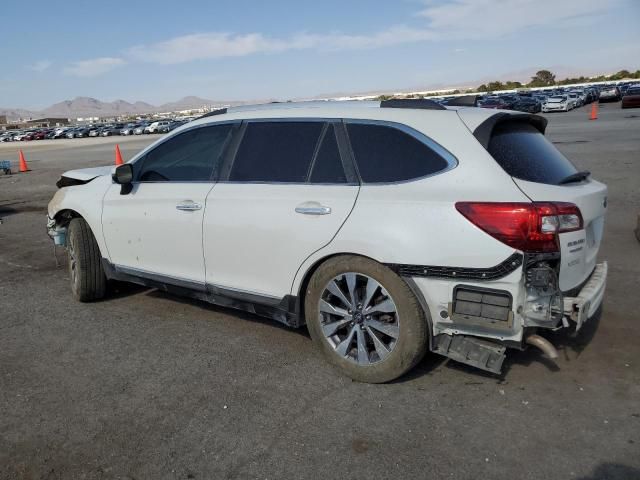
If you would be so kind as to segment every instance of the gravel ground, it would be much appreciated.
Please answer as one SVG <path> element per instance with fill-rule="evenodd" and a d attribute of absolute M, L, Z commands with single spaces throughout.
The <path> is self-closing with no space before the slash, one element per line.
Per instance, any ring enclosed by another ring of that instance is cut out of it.
<path fill-rule="evenodd" d="M 21 143 L 32 172 L 0 178 L 0 363 L 0 479 L 100 479 L 327 478 L 568 479 L 640 479 L 640 330 L 637 293 L 640 289 L 640 246 L 633 234 L 640 203 L 640 110 L 621 110 L 618 104 L 605 104 L 597 121 L 588 121 L 588 107 L 549 116 L 548 136 L 579 166 L 610 186 L 609 209 L 601 258 L 609 260 L 609 280 L 603 315 L 574 339 L 559 335 L 552 337 L 562 354 L 556 364 L 545 362 L 535 350 L 511 353 L 502 376 L 490 375 L 429 354 L 412 373 L 389 385 L 357 384 L 333 371 L 314 349 L 306 330 L 293 331 L 258 317 L 133 286 L 121 288 L 112 298 L 92 305 L 72 302 L 65 268 L 57 267 L 51 243 L 45 233 L 45 210 L 62 170 L 112 163 L 114 143 L 119 142 L 125 160 L 158 136 Z M 16 159 L 16 144 L 0 145 L 0 158 Z"/>

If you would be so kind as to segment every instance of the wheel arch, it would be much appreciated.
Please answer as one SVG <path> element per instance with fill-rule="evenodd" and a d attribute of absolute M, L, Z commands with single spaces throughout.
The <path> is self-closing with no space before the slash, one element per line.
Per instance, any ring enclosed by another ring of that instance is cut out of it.
<path fill-rule="evenodd" d="M 373 257 L 352 252 L 333 252 L 316 259 L 307 269 L 304 273 L 296 291 L 297 295 L 297 308 L 300 325 L 306 324 L 305 317 L 305 301 L 308 285 L 313 275 L 322 264 L 333 258 L 340 256 L 353 256 L 365 258 L 384 265 L 384 263 Z M 428 338 L 428 348 L 432 351 L 433 341 L 433 324 L 429 308 L 424 296 L 415 282 L 412 278 L 398 275 L 408 286 L 417 299 L 423 311 L 429 333 Z"/>
<path fill-rule="evenodd" d="M 102 235 L 101 225 L 95 225 L 90 215 L 87 215 L 78 209 L 68 207 L 64 207 L 55 212 L 51 218 L 56 221 L 56 226 L 59 227 L 68 228 L 69 223 L 75 218 L 83 219 L 87 224 L 97 243 L 100 255 L 104 258 L 109 258 L 108 251 Z M 99 219 L 95 221 L 99 223 Z"/>
<path fill-rule="evenodd" d="M 63 226 L 67 226 L 73 218 L 84 218 L 82 214 L 73 209 L 69 208 L 64 208 L 57 211 L 54 215 L 52 219 L 56 221 L 56 225 Z"/>

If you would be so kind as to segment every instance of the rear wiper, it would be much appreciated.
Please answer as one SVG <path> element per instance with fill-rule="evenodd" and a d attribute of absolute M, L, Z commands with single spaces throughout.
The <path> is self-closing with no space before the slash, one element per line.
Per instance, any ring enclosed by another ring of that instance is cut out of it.
<path fill-rule="evenodd" d="M 570 175 L 561 180 L 558 184 L 561 185 L 583 181 L 589 177 L 591 173 L 588 171 L 581 171 Z"/>

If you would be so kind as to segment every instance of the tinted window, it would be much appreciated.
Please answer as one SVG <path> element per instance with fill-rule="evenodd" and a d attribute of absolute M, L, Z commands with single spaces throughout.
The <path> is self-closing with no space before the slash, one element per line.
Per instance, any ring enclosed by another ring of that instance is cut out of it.
<path fill-rule="evenodd" d="M 231 135 L 232 126 L 228 124 L 193 129 L 173 137 L 146 154 L 141 167 L 141 171 L 138 177 L 140 181 L 207 181 L 211 179 L 211 175 L 214 167 L 220 160 Z"/>
<path fill-rule="evenodd" d="M 417 178 L 432 174 L 447 168 L 448 164 L 444 158 L 426 145 L 414 137 L 396 128 L 380 125 L 351 123 L 347 125 L 348 134 L 362 180 L 367 183 L 403 181 Z"/>
<path fill-rule="evenodd" d="M 532 125 L 520 122 L 513 122 L 498 125 L 494 131 L 488 147 L 489 152 L 494 158 L 509 175 L 527 181 L 549 184 L 558 184 L 566 177 L 577 172 L 573 164 L 565 157 Z"/>
<path fill-rule="evenodd" d="M 323 122 L 256 122 L 249 123 L 234 161 L 230 175 L 230 181 L 291 182 L 306 183 L 308 173 L 323 125 Z"/>
<path fill-rule="evenodd" d="M 313 164 L 310 179 L 310 183 L 346 183 L 347 181 L 339 152 L 337 140 L 333 125 L 329 125 L 323 137 L 321 145 Z"/>

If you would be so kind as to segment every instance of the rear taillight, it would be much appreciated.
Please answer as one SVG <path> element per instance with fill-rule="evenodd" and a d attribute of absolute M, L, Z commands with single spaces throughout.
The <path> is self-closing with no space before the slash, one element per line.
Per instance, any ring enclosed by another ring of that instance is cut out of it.
<path fill-rule="evenodd" d="M 487 202 L 459 202 L 455 204 L 457 210 L 476 226 L 500 241 L 516 249 L 528 252 L 559 252 L 558 234 L 583 229 L 583 219 L 579 209 L 575 204 L 559 202 L 507 203 Z"/>

